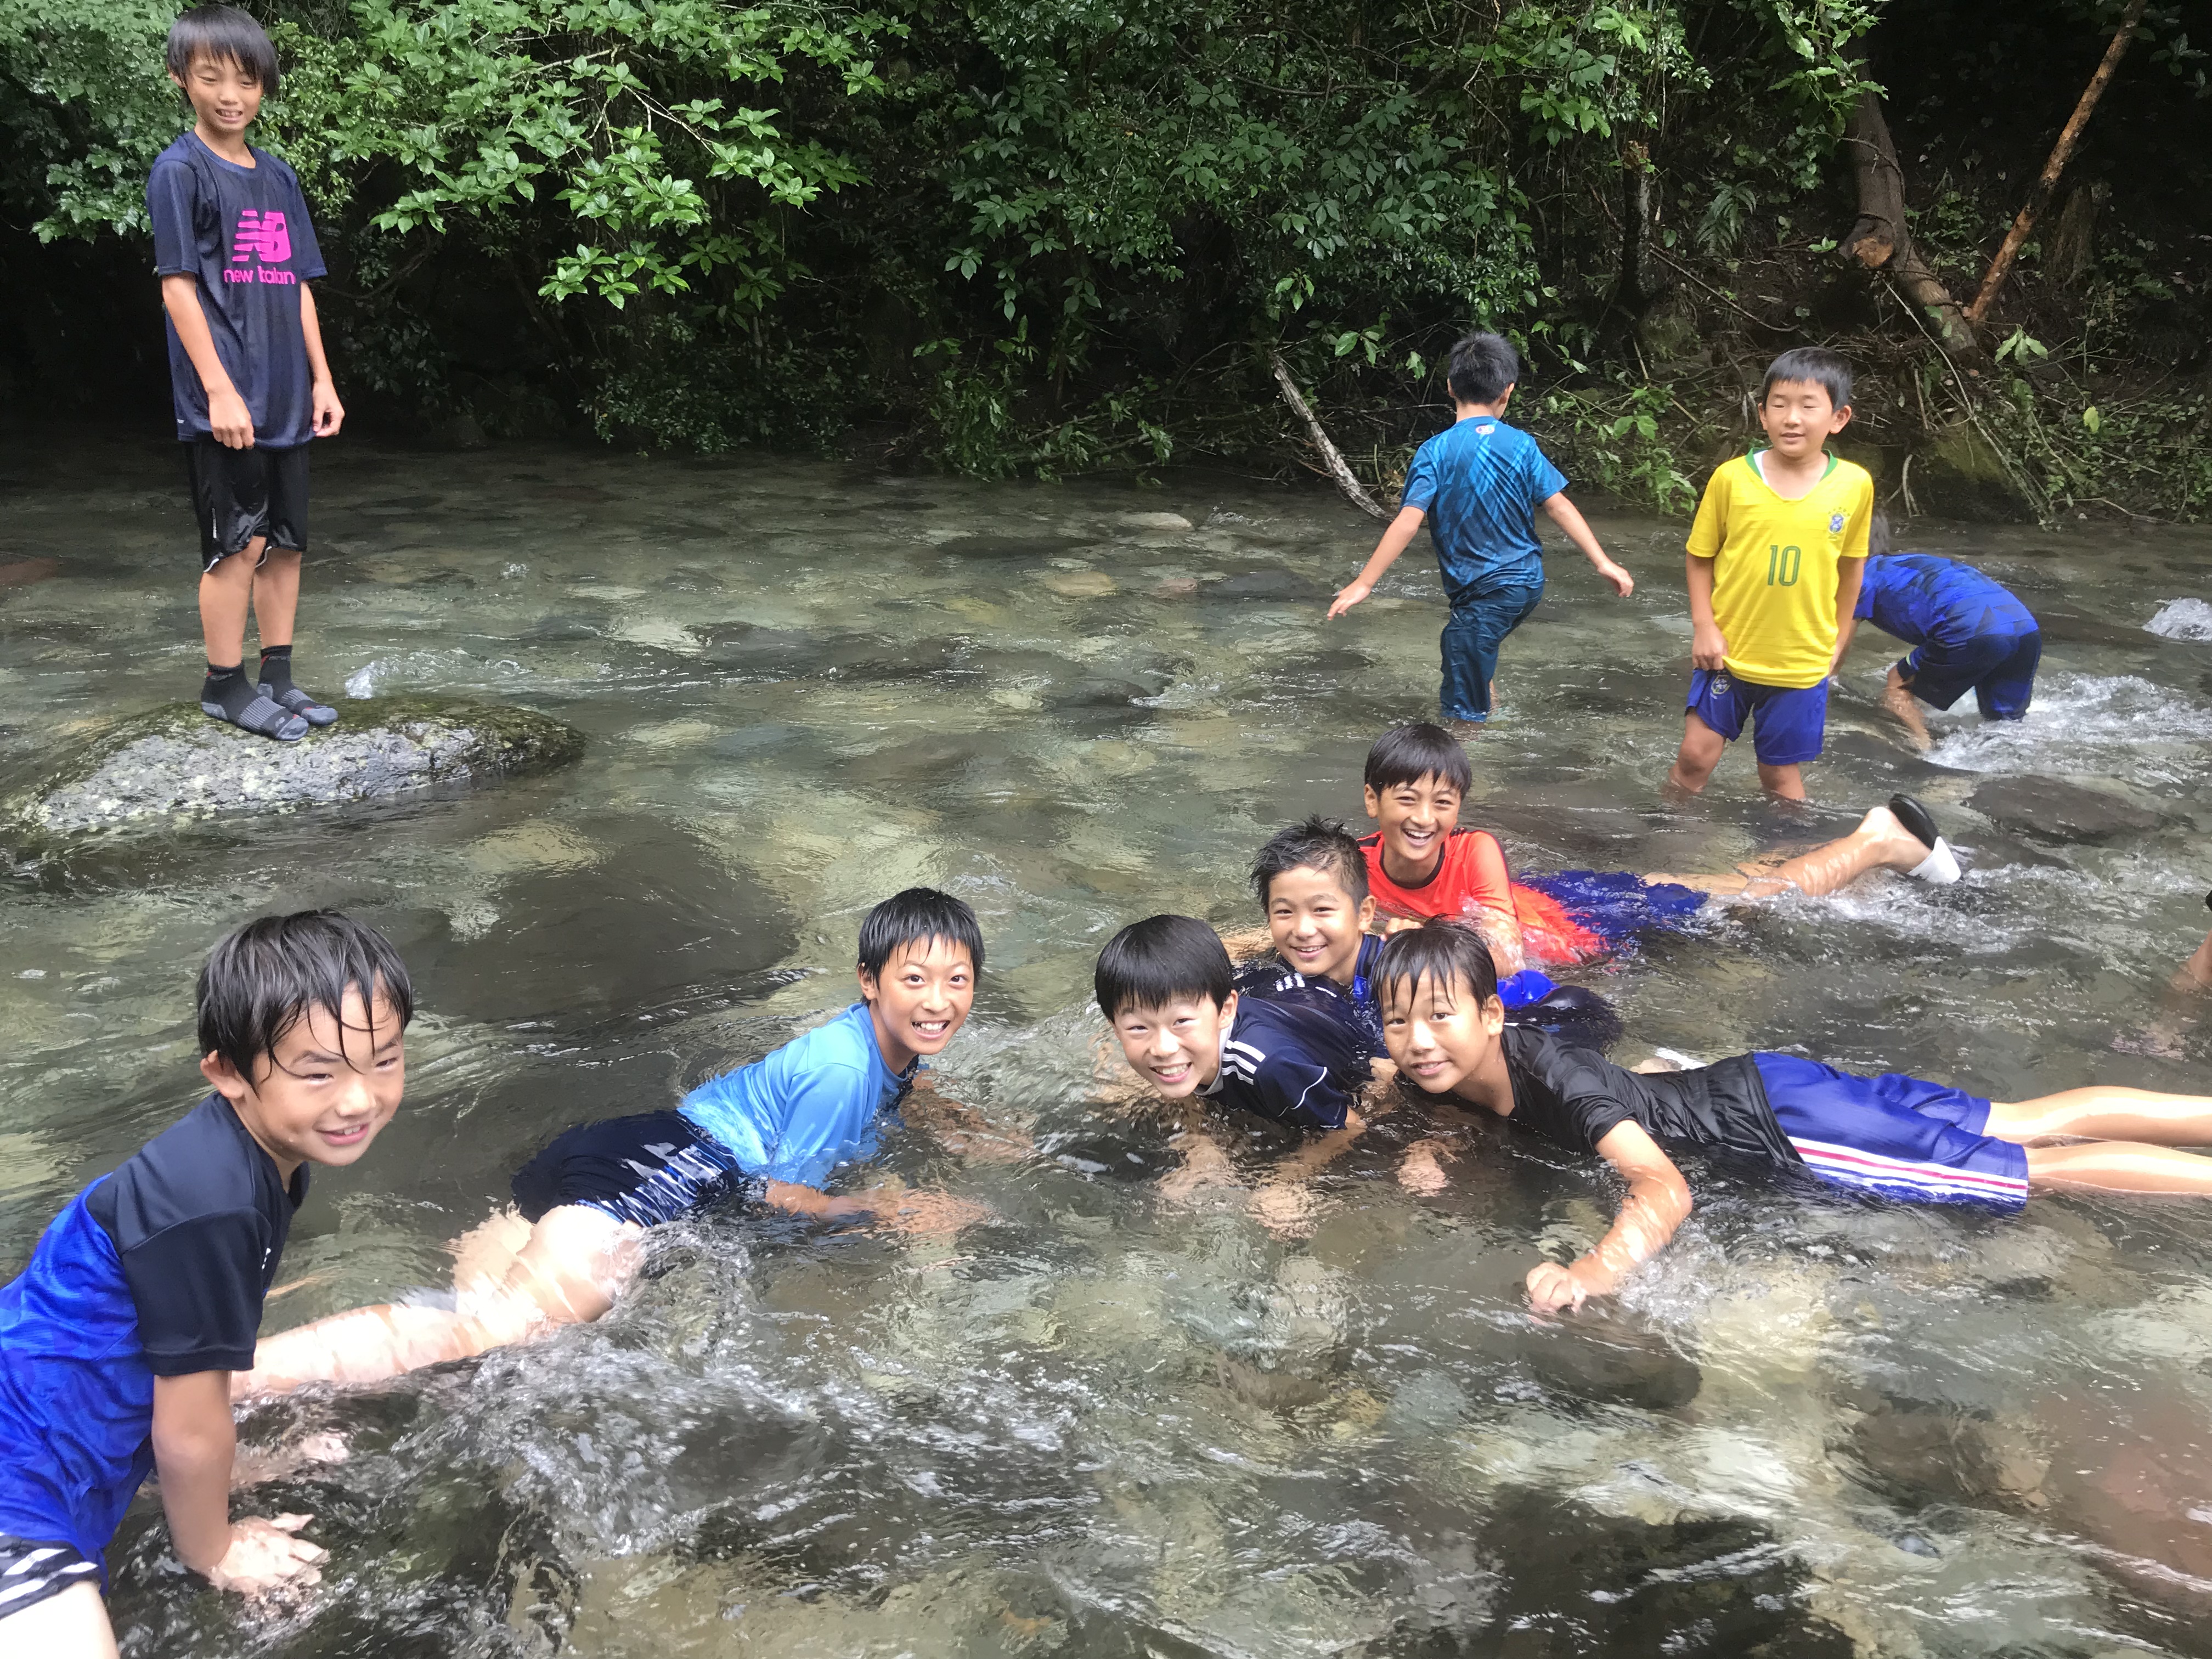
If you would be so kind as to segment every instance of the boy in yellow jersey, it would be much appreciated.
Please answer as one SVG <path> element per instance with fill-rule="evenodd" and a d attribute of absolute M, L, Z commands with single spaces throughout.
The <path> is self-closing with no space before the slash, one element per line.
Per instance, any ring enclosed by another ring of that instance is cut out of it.
<path fill-rule="evenodd" d="M 1850 420 L 1851 371 L 1841 357 L 1823 349 L 1800 349 L 1782 355 L 1767 369 L 1759 413 L 1769 445 L 1718 467 L 1708 483 L 1686 546 L 1693 669 L 1681 747 L 1668 776 L 1669 785 L 1692 794 L 1705 787 L 1725 749 L 1751 720 L 1762 787 L 1784 799 L 1805 799 L 1800 766 L 1822 750 L 1828 681 L 1844 623 L 1856 611 L 1875 500 L 1872 478 L 1863 468 L 1826 452 L 1826 443 Z"/>

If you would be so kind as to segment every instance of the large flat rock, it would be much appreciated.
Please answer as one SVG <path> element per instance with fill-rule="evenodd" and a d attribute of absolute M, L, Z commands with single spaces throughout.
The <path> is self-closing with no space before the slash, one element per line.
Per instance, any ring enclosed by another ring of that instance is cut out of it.
<path fill-rule="evenodd" d="M 2166 816 L 2118 796 L 2047 776 L 2023 775 L 1985 781 L 1966 797 L 1966 805 L 2001 825 L 2024 836 L 2051 842 L 2103 842 L 2119 836 L 2148 834 L 2166 823 Z"/>
<path fill-rule="evenodd" d="M 121 720 L 83 743 L 76 757 L 10 802 L 9 816 L 30 831 L 58 836 L 241 812 L 286 811 L 382 799 L 425 789 L 566 764 L 581 754 L 583 737 L 572 727 L 534 711 L 447 698 L 394 696 L 346 702 L 339 723 L 288 745 L 261 738 L 204 716 L 195 705 L 168 707 Z"/>

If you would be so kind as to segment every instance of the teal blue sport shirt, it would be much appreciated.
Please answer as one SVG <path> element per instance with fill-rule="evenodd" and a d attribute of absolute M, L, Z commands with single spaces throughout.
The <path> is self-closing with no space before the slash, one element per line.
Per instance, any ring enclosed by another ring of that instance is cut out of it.
<path fill-rule="evenodd" d="M 894 1106 L 910 1085 L 918 1060 L 902 1073 L 893 1072 L 880 1054 L 867 1005 L 860 1001 L 837 1018 L 779 1048 L 761 1060 L 702 1085 L 685 1097 L 678 1110 L 689 1122 L 721 1144 L 746 1173 L 774 1181 L 819 1188 L 840 1164 L 870 1158 L 876 1151 L 879 1115 Z"/>

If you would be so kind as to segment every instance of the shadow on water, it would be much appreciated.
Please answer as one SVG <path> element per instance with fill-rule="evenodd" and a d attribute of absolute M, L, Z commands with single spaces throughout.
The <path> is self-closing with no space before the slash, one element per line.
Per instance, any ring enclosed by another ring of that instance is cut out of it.
<path fill-rule="evenodd" d="M 1403 1101 L 1283 1213 L 1250 1193 L 1287 1143 L 1249 1123 L 1214 1126 L 1242 1184 L 1168 1196 L 1196 1124 L 1131 1109 L 1098 1079 L 1091 963 L 1114 927 L 1166 908 L 1249 926 L 1251 849 L 1295 816 L 1358 813 L 1360 757 L 1379 727 L 1432 708 L 1440 595 L 1418 557 L 1343 622 L 1320 617 L 1373 532 L 1332 501 L 1195 474 L 1031 489 L 727 458 L 696 464 L 574 453 L 376 453 L 348 442 L 316 455 L 318 527 L 299 662 L 310 686 L 487 697 L 551 712 L 588 736 L 572 771 L 386 806 L 88 840 L 16 862 L 0 893 L 0 1265 L 12 1269 L 58 1205 L 191 1101 L 191 974 L 211 939 L 253 913 L 334 903 L 387 927 L 417 980 L 408 1106 L 359 1169 L 321 1177 L 293 1236 L 269 1328 L 442 1285 L 449 1241 L 502 1200 L 511 1170 L 568 1123 L 654 1108 L 846 1005 L 859 916 L 896 887 L 928 881 L 975 902 L 991 947 L 976 1015 L 939 1068 L 941 1088 L 1031 1146 L 995 1160 L 893 1127 L 881 1167 L 994 1212 L 957 1241 L 901 1242 L 727 1215 L 672 1232 L 638 1290 L 601 1325 L 377 1389 L 302 1397 L 247 1418 L 257 1445 L 336 1431 L 349 1457 L 254 1488 L 251 1508 L 310 1510 L 334 1559 L 323 1588 L 292 1607 L 248 1610 L 185 1579 L 146 1494 L 114 1552 L 116 1621 L 131 1655 L 1374 1656 L 2203 1654 L 2212 1568 L 2212 1251 L 2193 1207 L 2041 1199 L 2019 1220 L 1839 1200 L 1689 1160 L 1697 1213 L 1616 1306 L 1535 1322 L 1518 1289 L 1538 1255 L 1570 1256 L 1602 1231 L 1618 1189 L 1589 1164 Z M 2091 534 L 1915 528 L 1922 542 L 2014 577 L 2049 624 L 2035 710 L 2014 728 L 1937 714 L 1936 750 L 1913 754 L 1877 706 L 1892 645 L 1866 635 L 1846 664 L 1810 809 L 1759 803 L 1736 757 L 1700 803 L 1662 800 L 1687 661 L 1678 526 L 1600 514 L 1598 530 L 1640 582 L 1624 605 L 1569 559 L 1500 666 L 1501 719 L 1475 741 L 1468 821 L 1497 829 L 1520 867 L 1709 871 L 1832 835 L 1900 787 L 1927 799 L 1971 866 L 1948 890 L 1874 879 L 1832 900 L 1742 906 L 1563 976 L 1601 989 L 1627 1024 L 1620 1057 L 1781 1047 L 2016 1097 L 2093 1079 L 2200 1091 L 2212 1061 L 2212 1010 L 2163 1000 L 2165 975 L 2202 932 L 2212 645 L 2146 629 L 2162 605 L 2203 594 L 2201 532 L 2134 537 L 2124 572 Z M 199 660 L 170 455 L 123 447 L 64 453 L 0 526 L 0 772 L 49 764 L 56 720 L 183 696 Z M 1444 1144 L 1446 1189 L 1417 1199 L 1396 1178 L 1407 1147 Z"/>

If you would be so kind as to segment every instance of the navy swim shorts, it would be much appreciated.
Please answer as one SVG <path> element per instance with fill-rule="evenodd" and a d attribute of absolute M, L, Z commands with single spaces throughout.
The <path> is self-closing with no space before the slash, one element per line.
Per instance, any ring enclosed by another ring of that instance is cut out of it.
<path fill-rule="evenodd" d="M 566 1131 L 514 1175 L 511 1190 L 524 1218 L 534 1224 L 552 1208 L 572 1204 L 595 1208 L 616 1218 L 646 1227 L 662 1224 L 734 1199 L 757 1199 L 764 1194 L 765 1182 L 743 1171 L 725 1147 L 674 1110 L 590 1122 Z"/>

